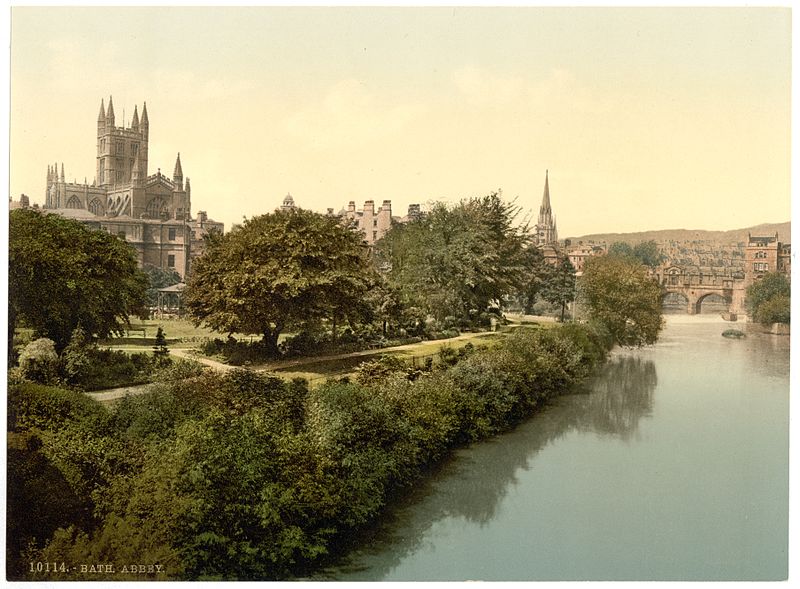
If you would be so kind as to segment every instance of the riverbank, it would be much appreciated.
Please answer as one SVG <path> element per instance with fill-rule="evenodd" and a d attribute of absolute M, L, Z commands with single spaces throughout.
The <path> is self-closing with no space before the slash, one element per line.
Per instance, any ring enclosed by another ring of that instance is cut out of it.
<path fill-rule="evenodd" d="M 658 343 L 642 349 L 615 349 L 576 395 L 561 395 L 512 430 L 485 441 L 456 449 L 443 465 L 419 482 L 404 500 L 397 501 L 352 551 L 312 579 L 343 582 L 566 581 L 729 581 L 785 579 L 787 562 L 788 480 L 789 338 L 757 333 L 742 340 L 728 340 L 720 334 L 732 324 L 715 317 L 687 316 L 669 318 Z"/>
<path fill-rule="evenodd" d="M 253 371 L 208 372 L 192 379 L 156 385 L 152 393 L 123 399 L 101 420 L 72 394 L 43 387 L 20 387 L 13 392 L 14 429 L 25 432 L 30 423 L 43 423 L 41 448 L 31 450 L 67 470 L 81 488 L 93 489 L 90 511 L 98 514 L 99 522 L 78 535 L 57 534 L 35 558 L 85 560 L 123 531 L 119 544 L 133 554 L 160 554 L 171 579 L 279 580 L 317 568 L 346 539 L 379 516 L 390 498 L 408 488 L 453 449 L 508 429 L 585 377 L 605 356 L 610 342 L 587 326 L 567 325 L 545 330 L 517 330 L 489 349 L 464 348 L 462 353 L 446 354 L 441 367 L 374 362 L 362 368 L 351 382 L 330 382 L 313 389 Z M 59 403 L 78 403 L 74 412 L 64 407 L 61 420 L 40 418 L 36 412 L 49 410 L 49 395 L 58 394 Z M 92 448 L 124 448 L 125 461 L 116 462 L 113 453 L 94 456 Z"/>

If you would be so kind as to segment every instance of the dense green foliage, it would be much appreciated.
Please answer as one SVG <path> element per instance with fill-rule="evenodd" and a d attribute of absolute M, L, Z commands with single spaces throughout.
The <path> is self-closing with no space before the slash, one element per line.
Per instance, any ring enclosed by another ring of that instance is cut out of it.
<path fill-rule="evenodd" d="M 299 329 L 323 321 L 361 320 L 369 310 L 362 300 L 374 280 L 359 234 L 342 225 L 337 217 L 323 215 L 299 209 L 280 211 L 249 219 L 225 235 L 213 234 L 207 240 L 205 253 L 193 263 L 193 271 L 184 295 L 184 304 L 192 319 L 222 333 L 261 334 L 267 348 L 276 355 L 279 334 L 288 328 Z"/>
<path fill-rule="evenodd" d="M 158 302 L 158 290 L 167 287 L 172 286 L 181 282 L 181 277 L 175 269 L 166 269 L 150 265 L 145 265 L 143 271 L 148 280 L 149 286 L 147 293 L 148 304 L 152 307 L 156 306 Z"/>
<path fill-rule="evenodd" d="M 542 284 L 541 293 L 542 298 L 547 301 L 560 307 L 560 321 L 564 321 L 567 304 L 575 300 L 576 294 L 576 281 L 575 270 L 568 258 L 565 256 L 561 258 L 556 266 L 546 265 L 546 269 L 544 274 L 545 278 Z"/>
<path fill-rule="evenodd" d="M 588 325 L 570 325 L 550 330 L 519 329 L 491 349 L 464 349 L 437 368 L 430 364 L 415 372 L 396 362 L 381 360 L 361 369 L 357 383 L 330 382 L 309 392 L 305 381 L 288 382 L 242 369 L 223 374 L 213 372 L 157 385 L 150 394 L 126 398 L 109 411 L 76 393 L 29 384 L 14 384 L 9 391 L 9 432 L 41 441 L 40 445 L 21 445 L 11 473 L 10 524 L 20 535 L 10 547 L 10 578 L 58 579 L 61 574 L 28 575 L 18 553 L 30 543 L 29 557 L 40 561 L 160 563 L 168 571 L 160 579 L 282 579 L 317 566 L 357 529 L 376 518 L 390 497 L 411 483 L 455 445 L 499 432 L 529 415 L 533 409 L 580 381 L 611 346 L 608 333 Z M 60 492 L 24 494 L 39 478 L 44 477 Z M 25 520 L 48 512 L 47 526 L 35 532 L 25 527 Z M 32 475 L 33 463 L 47 466 Z"/>
<path fill-rule="evenodd" d="M 426 215 L 402 225 L 395 225 L 379 243 L 376 252 L 379 266 L 388 269 L 387 290 L 399 301 L 400 307 L 410 310 L 417 309 L 423 320 L 428 314 L 441 323 L 449 316 L 468 323 L 509 294 L 522 290 L 531 261 L 525 252 L 525 229 L 515 227 L 514 222 L 519 208 L 503 201 L 496 193 L 485 197 L 464 200 L 452 207 L 439 202 Z"/>
<path fill-rule="evenodd" d="M 20 322 L 33 329 L 37 337 L 52 339 L 58 352 L 66 346 L 74 329 L 79 326 L 94 337 L 105 337 L 112 333 L 120 333 L 129 323 L 129 316 L 143 314 L 147 279 L 137 267 L 135 250 L 124 241 L 105 232 L 92 230 L 77 222 L 54 215 L 31 210 L 18 209 L 10 212 L 9 233 L 9 312 L 8 329 L 10 350 L 16 325 Z"/>
<path fill-rule="evenodd" d="M 632 258 L 651 268 L 656 268 L 665 258 L 658 245 L 653 239 L 648 241 L 640 242 L 633 246 L 625 242 L 615 242 L 610 245 L 608 251 L 608 255 L 612 256 Z"/>
<path fill-rule="evenodd" d="M 764 325 L 775 323 L 790 323 L 790 298 L 791 284 L 789 279 L 786 275 L 779 273 L 768 273 L 748 287 L 745 300 L 745 306 L 750 317 L 755 321 Z"/>
<path fill-rule="evenodd" d="M 629 257 L 612 255 L 589 258 L 586 262 L 579 286 L 582 303 L 587 307 L 590 318 L 605 326 L 617 344 L 624 346 L 638 346 L 654 344 L 663 325 L 661 297 L 662 293 L 659 284 L 649 276 L 644 265 Z"/>

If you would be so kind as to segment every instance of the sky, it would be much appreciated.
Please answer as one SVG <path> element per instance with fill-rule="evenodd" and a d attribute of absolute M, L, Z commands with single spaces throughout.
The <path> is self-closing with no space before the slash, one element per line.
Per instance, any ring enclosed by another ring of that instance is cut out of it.
<path fill-rule="evenodd" d="M 354 202 L 392 200 L 394 215 L 404 215 L 409 204 L 486 195 L 499 189 L 535 219 L 542 197 L 546 169 L 560 237 L 673 228 L 722 230 L 790 220 L 791 66 L 791 14 L 789 8 L 452 8 L 276 8 L 98 8 L 14 7 L 11 14 L 10 189 L 15 201 L 22 192 L 42 205 L 48 164 L 63 162 L 67 180 L 94 181 L 97 120 L 101 100 L 112 96 L 118 125 L 146 100 L 150 124 L 149 173 L 172 174 L 177 152 L 192 186 L 192 207 L 227 225 L 276 209 L 289 191 L 298 206 L 322 212 Z"/>

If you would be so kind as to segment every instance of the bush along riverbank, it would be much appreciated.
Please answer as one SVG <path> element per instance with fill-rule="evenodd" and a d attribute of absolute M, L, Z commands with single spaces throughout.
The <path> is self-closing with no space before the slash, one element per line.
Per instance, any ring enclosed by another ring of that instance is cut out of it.
<path fill-rule="evenodd" d="M 448 355 L 440 365 L 413 370 L 395 360 L 379 360 L 363 366 L 352 382 L 331 382 L 310 392 L 304 380 L 288 381 L 241 369 L 224 374 L 208 371 L 192 378 L 155 385 L 153 393 L 127 398 L 108 410 L 73 392 L 27 383 L 12 385 L 9 396 L 9 578 L 37 580 L 210 579 L 273 580 L 306 574 L 324 562 L 356 530 L 375 520 L 387 502 L 456 446 L 490 436 L 521 421 L 549 399 L 570 389 L 604 359 L 612 343 L 601 330 L 585 325 L 568 325 L 549 330 L 517 330 L 496 346 Z"/>

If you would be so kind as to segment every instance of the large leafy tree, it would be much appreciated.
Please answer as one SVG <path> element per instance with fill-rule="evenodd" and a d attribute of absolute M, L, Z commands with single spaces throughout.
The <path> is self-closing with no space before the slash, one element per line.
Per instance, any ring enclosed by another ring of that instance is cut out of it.
<path fill-rule="evenodd" d="M 466 199 L 452 207 L 438 202 L 427 215 L 402 226 L 394 226 L 378 245 L 379 263 L 390 269 L 389 282 L 402 293 L 405 306 L 421 308 L 441 321 L 447 316 L 469 318 L 473 312 L 484 312 L 491 304 L 520 289 L 525 279 L 524 228 L 516 227 L 514 221 L 519 211 L 516 205 L 504 202 L 496 193 L 485 197 Z"/>
<path fill-rule="evenodd" d="M 661 304 L 661 289 L 657 282 L 649 276 L 644 265 L 628 257 L 608 255 L 590 258 L 586 262 L 579 286 L 582 302 L 586 305 L 590 318 L 604 325 L 619 345 L 634 347 L 655 343 L 663 326 Z"/>
<path fill-rule="evenodd" d="M 122 240 L 105 232 L 92 230 L 77 222 L 54 215 L 19 209 L 10 212 L 9 233 L 9 345 L 18 322 L 32 328 L 37 336 L 51 338 L 59 351 L 66 346 L 72 333 L 79 325 L 91 336 L 102 337 L 119 332 L 129 325 L 129 316 L 143 313 L 147 280 L 137 266 L 135 250 Z"/>
<path fill-rule="evenodd" d="M 768 273 L 747 288 L 745 302 L 745 306 L 749 315 L 757 322 L 764 324 L 769 324 L 778 322 L 785 323 L 790 323 L 790 295 L 791 285 L 789 279 L 786 275 L 778 273 Z"/>
<path fill-rule="evenodd" d="M 151 306 L 155 306 L 158 302 L 158 291 L 163 288 L 175 285 L 182 281 L 179 273 L 173 269 L 165 269 L 150 265 L 145 265 L 143 270 L 149 281 L 149 287 L 147 291 L 148 302 Z"/>
<path fill-rule="evenodd" d="M 341 224 L 338 218 L 299 209 L 278 212 L 249 219 L 226 235 L 212 234 L 207 240 L 205 253 L 193 263 L 193 270 L 184 295 L 184 306 L 197 324 L 203 323 L 219 332 L 259 334 L 270 351 L 276 352 L 278 336 L 287 328 L 299 328 L 325 319 L 333 321 L 362 319 L 369 312 L 363 297 L 374 282 L 374 275 L 368 263 L 366 249 L 359 235 Z"/>
<path fill-rule="evenodd" d="M 551 303 L 561 306 L 561 320 L 563 323 L 565 316 L 565 312 L 567 304 L 575 300 L 576 290 L 576 272 L 568 257 L 563 256 L 555 266 L 549 266 L 544 276 L 542 284 L 541 293 L 542 298 Z"/>
<path fill-rule="evenodd" d="M 640 262 L 646 266 L 653 268 L 657 267 L 665 258 L 658 245 L 654 240 L 640 242 L 633 246 L 625 242 L 614 242 L 609 247 L 608 254 L 612 256 L 621 257 L 627 257 Z"/>

